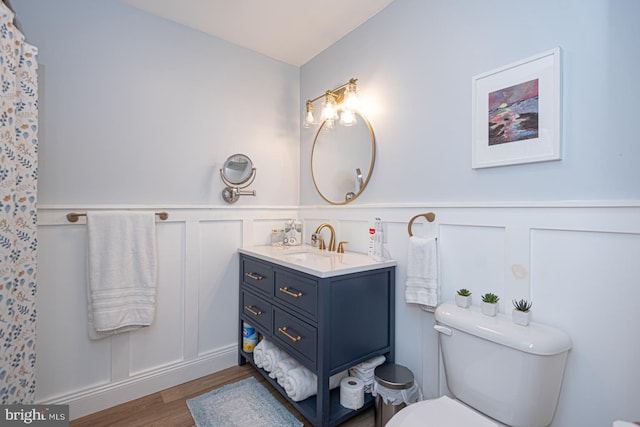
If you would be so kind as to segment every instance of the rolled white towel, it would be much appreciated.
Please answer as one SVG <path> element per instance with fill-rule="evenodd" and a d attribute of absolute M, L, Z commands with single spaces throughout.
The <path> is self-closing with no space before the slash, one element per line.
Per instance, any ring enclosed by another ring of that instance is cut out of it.
<path fill-rule="evenodd" d="M 288 396 L 293 400 L 297 402 L 301 401 L 317 393 L 317 378 L 315 374 L 303 366 L 299 366 L 290 370 L 286 373 L 283 386 Z"/>
<path fill-rule="evenodd" d="M 274 346 L 273 347 L 265 351 L 264 355 L 263 364 L 262 368 L 268 372 L 271 372 L 275 370 L 278 363 L 282 358 L 286 356 L 286 353 Z M 270 376 L 271 378 L 275 378 L 275 376 Z"/>
<path fill-rule="evenodd" d="M 288 371 L 285 375 L 283 387 L 291 399 L 295 401 L 300 401 L 317 394 L 317 376 L 312 372 L 303 366 L 299 366 Z M 340 386 L 341 380 L 348 375 L 348 370 L 346 370 L 333 375 L 329 379 L 329 388 L 334 389 Z"/>
<path fill-rule="evenodd" d="M 286 375 L 290 370 L 298 367 L 301 365 L 296 360 L 288 356 L 280 360 L 277 365 L 276 368 L 273 372 L 275 373 L 275 377 L 279 385 L 284 386 Z"/>
<path fill-rule="evenodd" d="M 267 340 L 262 339 L 256 346 L 253 351 L 253 359 L 255 364 L 258 368 L 262 368 L 263 367 L 264 357 L 264 349 L 266 345 Z"/>

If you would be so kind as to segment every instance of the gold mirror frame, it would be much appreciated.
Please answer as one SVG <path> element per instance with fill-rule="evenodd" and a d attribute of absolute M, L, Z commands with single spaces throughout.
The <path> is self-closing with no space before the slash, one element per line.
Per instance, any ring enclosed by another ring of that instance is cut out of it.
<path fill-rule="evenodd" d="M 335 128 L 331 130 L 327 131 L 323 129 L 326 123 L 326 121 L 321 124 L 314 139 L 311 158 L 311 172 L 314 185 L 319 195 L 328 203 L 334 205 L 344 205 L 349 203 L 358 198 L 362 193 L 366 187 L 372 175 L 374 167 L 376 154 L 375 137 L 372 127 L 370 123 L 363 114 L 359 112 L 355 112 L 358 118 L 367 128 L 371 144 L 371 156 L 366 175 L 363 179 L 358 192 L 345 192 L 345 199 L 339 201 L 331 199 L 327 194 L 326 187 L 323 192 L 319 183 L 321 174 L 326 172 L 322 170 L 316 171 L 314 167 L 314 159 L 317 154 L 317 149 L 319 145 L 319 140 L 324 139 L 321 137 L 330 138 L 337 131 L 348 129 L 350 128 L 338 129 L 343 127 L 336 122 Z M 343 153 L 337 151 L 334 155 L 338 156 Z M 347 141 L 349 142 L 360 143 L 360 141 Z M 327 164 L 324 169 L 331 168 Z M 354 167 L 354 174 L 356 174 L 356 167 Z M 358 178 L 356 177 L 354 184 Z M 358 123 L 356 126 L 360 126 Z"/>

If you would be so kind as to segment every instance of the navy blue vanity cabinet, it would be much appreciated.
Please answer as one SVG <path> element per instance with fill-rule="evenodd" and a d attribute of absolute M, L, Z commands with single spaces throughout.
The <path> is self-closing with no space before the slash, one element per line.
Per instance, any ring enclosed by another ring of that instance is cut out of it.
<path fill-rule="evenodd" d="M 252 354 L 242 351 L 242 323 L 246 322 L 254 326 L 261 335 L 274 343 L 316 374 L 318 378 L 318 394 L 300 402 L 295 402 L 288 398 L 285 391 L 261 369 L 257 370 L 315 426 L 336 426 L 373 405 L 374 400 L 370 394 L 365 394 L 365 406 L 357 412 L 343 407 L 339 404 L 339 388 L 329 391 L 329 377 L 375 356 L 385 355 L 388 362 L 394 362 L 395 319 L 395 267 L 387 267 L 329 277 L 318 277 L 244 254 L 240 254 L 239 364 L 253 363 Z"/>

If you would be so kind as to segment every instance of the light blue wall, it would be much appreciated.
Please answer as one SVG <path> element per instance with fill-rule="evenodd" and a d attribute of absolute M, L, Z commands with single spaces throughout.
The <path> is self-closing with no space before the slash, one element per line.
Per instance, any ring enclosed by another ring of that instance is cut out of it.
<path fill-rule="evenodd" d="M 629 0 L 556 1 L 455 0 L 450 1 L 397 0 L 380 13 L 306 64 L 301 69 L 301 101 L 313 97 L 353 77 L 359 78 L 361 92 L 372 112 L 369 116 L 376 134 L 378 149 L 374 175 L 366 191 L 355 203 L 370 203 L 521 201 L 605 200 L 640 199 L 640 145 L 637 141 L 637 101 L 640 97 L 637 73 L 640 68 L 640 27 L 636 22 L 640 14 L 640 2 Z M 561 161 L 475 170 L 471 169 L 471 77 L 551 49 L 557 46 L 563 50 L 563 157 Z M 308 170 L 301 169 L 301 204 L 319 203 Z M 314 135 L 313 130 L 301 129 L 301 164 L 309 158 Z"/>
<path fill-rule="evenodd" d="M 258 197 L 243 198 L 243 205 L 298 204 L 299 117 L 299 69 L 202 33 L 153 16 L 113 0 L 88 2 L 76 0 L 47 1 L 23 0 L 15 3 L 18 18 L 30 43 L 38 46 L 41 76 L 39 204 L 225 204 L 219 194 L 223 187 L 217 171 L 228 156 L 237 152 L 247 153 L 257 165 L 259 178 L 254 184 Z"/>
<path fill-rule="evenodd" d="M 146 205 L 227 205 L 218 197 L 222 186 L 216 172 L 225 158 L 235 152 L 247 152 L 258 165 L 257 198 L 243 198 L 238 207 L 255 207 L 268 217 L 270 206 L 299 206 L 307 219 L 343 218 L 340 239 L 366 235 L 354 229 L 378 214 L 388 223 L 387 243 L 403 272 L 406 247 L 406 220 L 440 201 L 439 217 L 464 227 L 494 225 L 489 212 L 479 219 L 461 207 L 468 202 L 484 208 L 498 202 L 537 201 L 545 206 L 567 200 L 624 200 L 636 205 L 640 199 L 636 109 L 640 88 L 636 80 L 640 64 L 640 27 L 636 25 L 640 4 L 635 0 L 544 0 L 532 3 L 501 0 L 463 1 L 399 0 L 299 69 L 206 35 L 151 16 L 113 0 L 88 2 L 80 0 L 22 0 L 14 2 L 27 39 L 38 47 L 43 71 L 41 80 L 39 205 Z M 562 161 L 478 170 L 471 170 L 471 77 L 557 46 L 563 49 L 564 152 Z M 308 168 L 314 131 L 298 127 L 304 101 L 352 78 L 359 78 L 364 101 L 377 137 L 378 155 L 372 180 L 364 194 L 349 207 L 329 210 L 315 191 Z M 402 272 L 398 275 L 398 359 L 429 379 L 438 359 L 435 337 L 415 334 L 427 315 L 417 308 L 406 309 L 401 298 Z M 529 263 L 530 234 L 520 231 L 548 225 L 545 221 L 527 219 L 534 214 L 550 218 L 552 228 L 574 223 L 564 216 L 532 209 L 514 222 L 518 242 L 507 241 L 507 248 L 521 248 L 504 261 L 506 272 L 512 262 Z M 590 368 L 572 371 L 566 389 L 591 390 L 602 382 L 592 371 L 608 376 L 611 360 L 604 349 L 587 354 L 582 365 Z M 588 230 L 616 230 L 614 214 L 592 222 L 593 210 L 583 209 L 581 222 L 589 222 Z M 534 293 L 539 316 L 551 302 L 572 304 L 569 290 L 565 299 Z M 624 269 L 624 257 L 610 254 L 623 285 L 631 284 L 633 271 Z M 42 253 L 52 254 L 70 239 L 61 228 L 59 240 L 51 238 Z M 571 412 L 581 404 L 582 395 L 575 392 L 561 410 Z M 564 265 L 550 258 L 550 279 Z M 179 255 L 166 268 L 183 272 Z M 415 336 L 422 336 L 423 352 L 415 350 Z M 591 328 L 573 336 L 588 341 Z M 597 304 L 600 288 L 588 294 Z M 395 207 L 404 204 L 417 207 L 415 211 Z M 434 381 L 422 383 L 433 392 Z M 610 410 L 608 414 L 623 416 L 625 412 Z M 626 289 L 619 283 L 611 283 L 613 289 Z M 613 396 L 615 387 L 601 389 Z M 632 414 L 633 402 L 623 405 Z M 615 334 L 612 340 L 628 344 Z M 576 317 L 572 312 L 561 320 Z M 237 241 L 252 240 L 243 235 Z"/>

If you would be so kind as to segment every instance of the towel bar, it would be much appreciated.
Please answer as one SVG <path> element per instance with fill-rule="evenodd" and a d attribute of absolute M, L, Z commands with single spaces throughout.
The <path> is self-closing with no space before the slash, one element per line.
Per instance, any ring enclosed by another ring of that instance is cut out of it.
<path fill-rule="evenodd" d="M 413 223 L 417 218 L 422 217 L 426 218 L 428 222 L 433 222 L 435 219 L 435 215 L 432 211 L 427 213 L 419 214 L 412 217 L 408 224 L 408 232 L 409 236 L 413 236 L 412 231 L 412 227 Z"/>
<path fill-rule="evenodd" d="M 80 216 L 87 216 L 87 214 L 85 213 L 67 213 L 66 217 L 68 221 L 74 223 L 78 221 Z M 162 220 L 166 220 L 169 216 L 167 212 L 156 212 L 155 215 L 156 215 Z"/>

